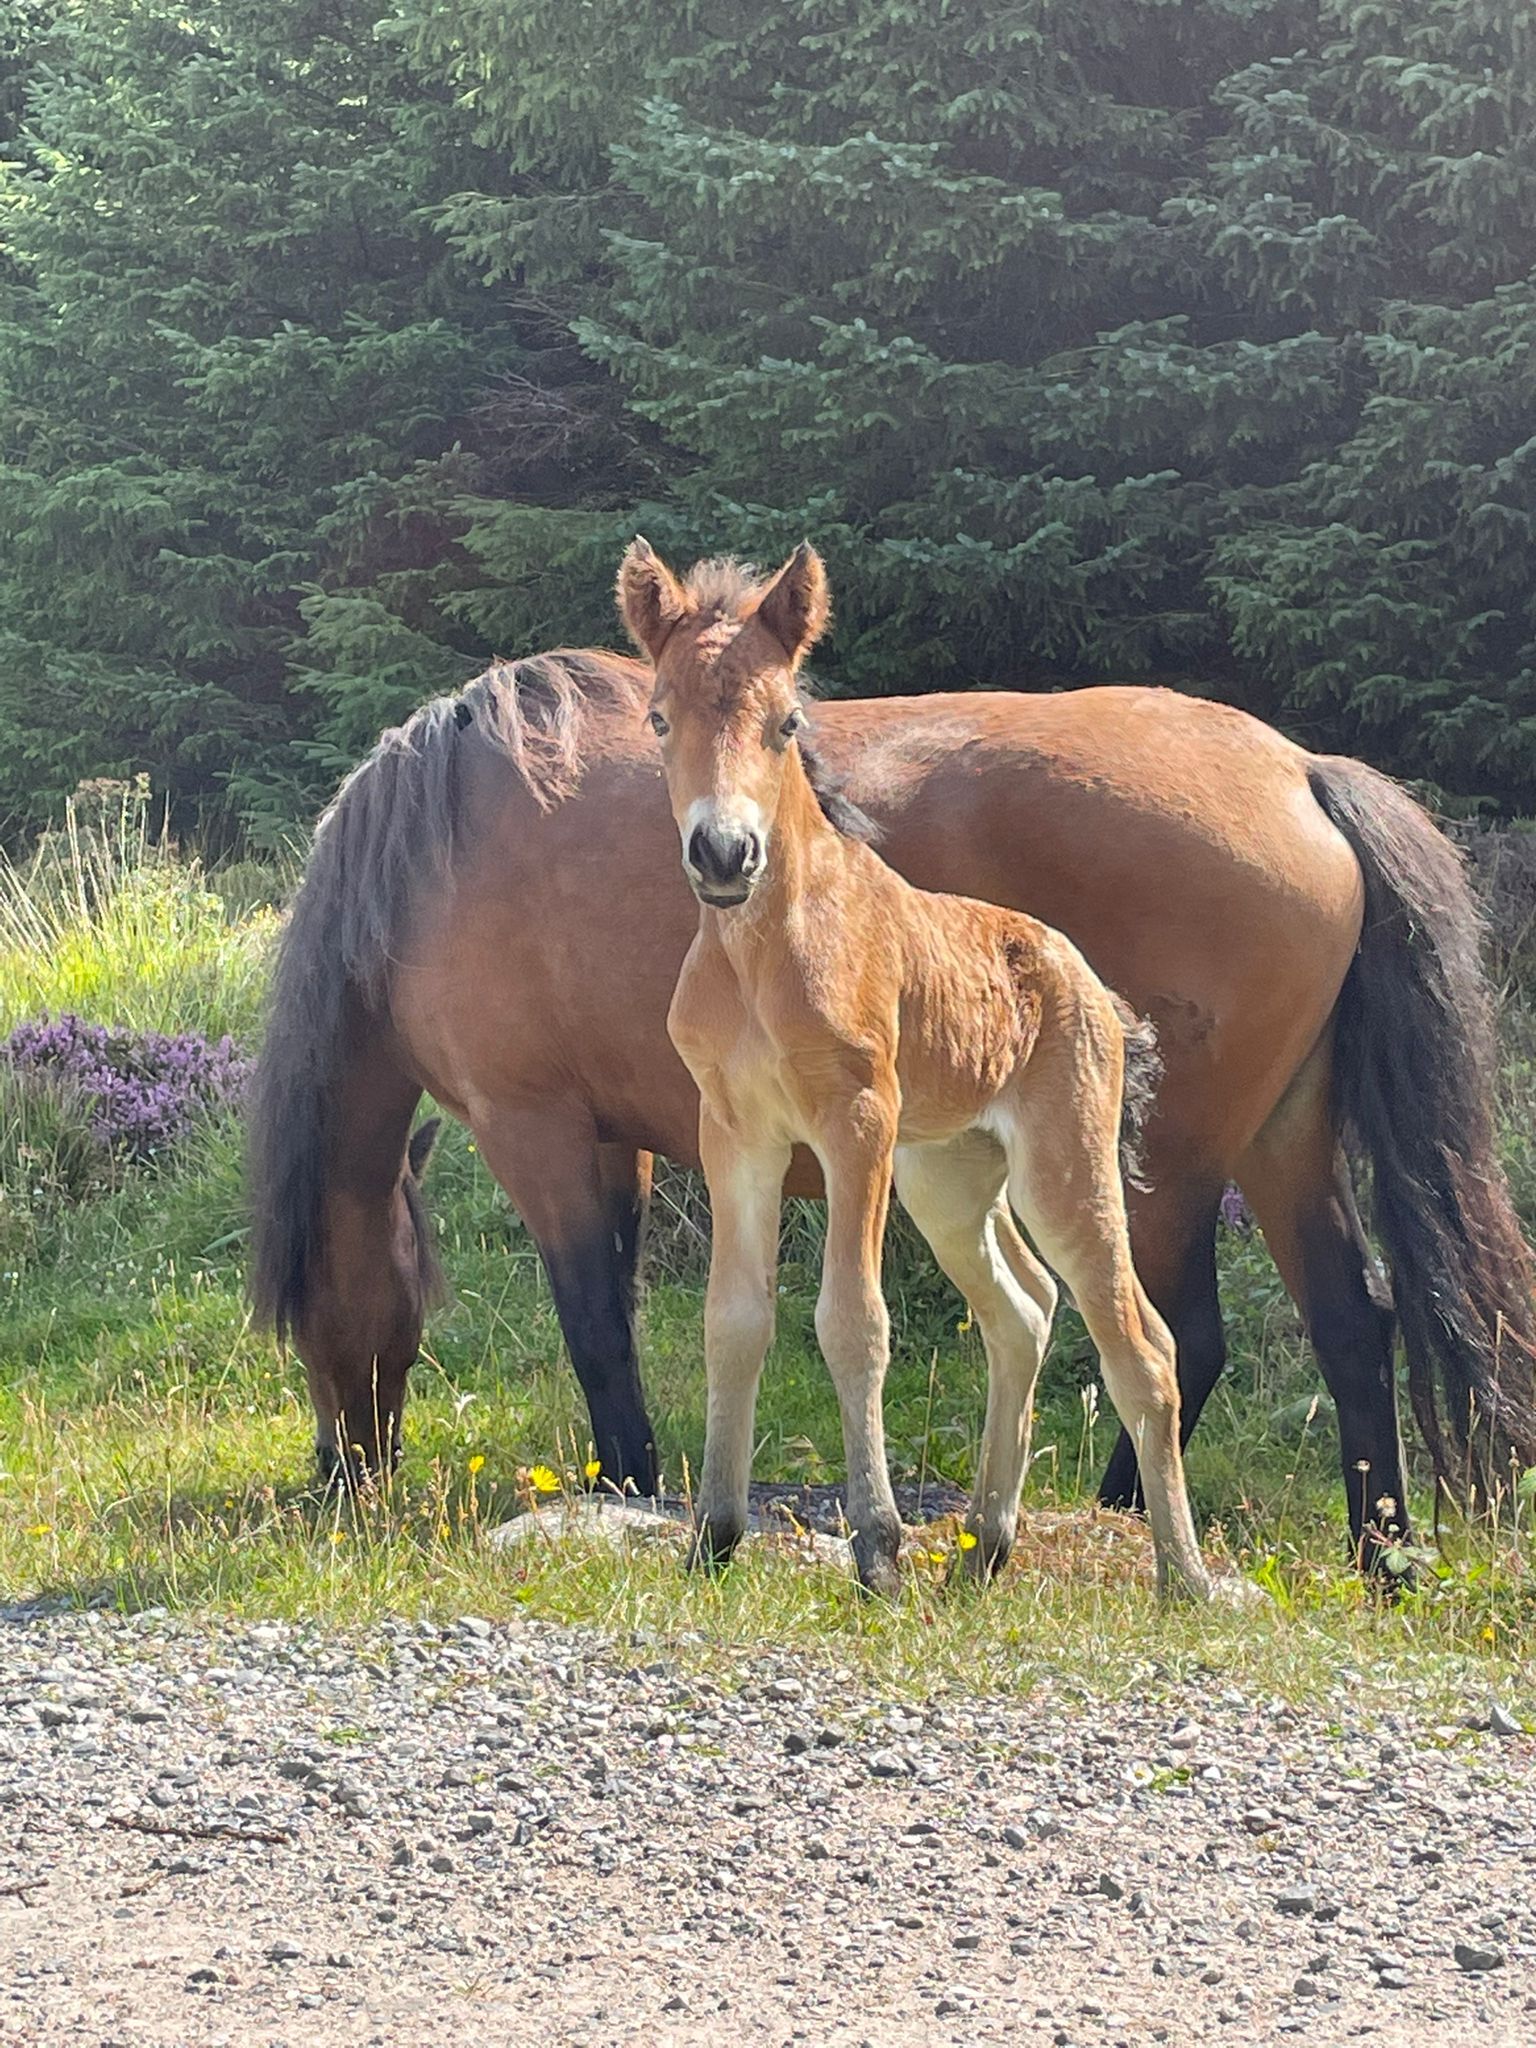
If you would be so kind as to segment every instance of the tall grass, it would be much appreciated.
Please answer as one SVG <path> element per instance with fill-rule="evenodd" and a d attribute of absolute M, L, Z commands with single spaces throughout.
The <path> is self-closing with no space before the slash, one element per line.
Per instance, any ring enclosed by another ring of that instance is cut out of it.
<path fill-rule="evenodd" d="M 269 907 L 233 917 L 195 858 L 183 856 L 156 831 L 147 786 L 115 784 L 72 799 L 60 830 L 47 836 L 24 864 L 0 854 L 0 1032 L 38 1015 L 76 1012 L 96 1022 L 175 1033 L 194 1029 L 213 1039 L 228 1033 L 253 1043 L 259 1024 L 265 958 L 277 917 Z"/>
<path fill-rule="evenodd" d="M 1066 1314 L 1041 1383 L 1025 1555 L 1009 1582 L 980 1598 L 941 1592 L 942 1528 L 902 1605 L 876 1611 L 836 1579 L 757 1558 L 717 1583 L 684 1580 L 671 1553 L 632 1558 L 533 1549 L 499 1557 L 484 1546 L 484 1529 L 525 1503 L 535 1463 L 580 1480 L 587 1423 L 535 1252 L 461 1130 L 446 1133 L 426 1190 L 456 1296 L 431 1322 L 407 1406 L 405 1466 L 386 1490 L 355 1508 L 314 1490 L 309 1409 L 299 1368 L 251 1327 L 244 1302 L 240 1132 L 229 1122 L 204 1129 L 157 1171 L 59 1190 L 42 1231 L 35 1176 L 54 1133 L 7 1119 L 0 1099 L 0 1600 L 25 1595 L 346 1620 L 399 1611 L 543 1612 L 693 1643 L 783 1640 L 859 1658 L 885 1683 L 1022 1684 L 1050 1664 L 1102 1686 L 1148 1669 L 1223 1671 L 1297 1694 L 1327 1691 L 1343 1668 L 1476 1705 L 1495 1687 L 1519 1701 L 1536 1644 L 1536 1500 L 1524 1497 L 1501 1534 L 1454 1529 L 1396 1611 L 1374 1602 L 1347 1569 L 1333 1417 L 1291 1307 L 1257 1238 L 1226 1240 L 1221 1263 L 1233 1363 L 1190 1449 L 1190 1485 L 1209 1536 L 1276 1596 L 1268 1615 L 1212 1619 L 1159 1614 L 1146 1590 L 1144 1546 L 1132 1532 L 1087 1522 L 1084 1505 L 1115 1430 L 1081 1327 Z M 229 1032 L 254 1046 L 272 915 L 270 878 L 244 871 L 228 889 L 158 837 L 143 792 L 118 788 L 79 801 L 55 838 L 23 867 L 0 865 L 0 1027 L 63 1009 L 143 1029 Z M 886 1400 L 889 1453 L 898 1478 L 971 1478 L 984 1406 L 984 1358 L 961 1307 L 905 1226 L 894 1227 L 887 1270 L 896 1350 Z M 798 1206 L 787 1221 L 777 1342 L 760 1399 L 756 1476 L 792 1482 L 836 1480 L 842 1467 L 836 1399 L 811 1334 L 823 1216 Z M 703 1446 L 701 1291 L 708 1218 L 695 1181 L 665 1176 L 645 1332 L 647 1387 L 670 1475 L 678 1483 Z M 1505 1079 L 1510 1158 L 1521 1197 L 1536 1196 L 1536 1025 L 1513 1008 Z"/>

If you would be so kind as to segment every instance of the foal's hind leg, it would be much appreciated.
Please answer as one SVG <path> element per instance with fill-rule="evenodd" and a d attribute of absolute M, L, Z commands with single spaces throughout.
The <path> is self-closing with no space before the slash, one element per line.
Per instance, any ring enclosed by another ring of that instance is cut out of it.
<path fill-rule="evenodd" d="M 896 1191 L 945 1273 L 963 1294 L 981 1330 L 988 1360 L 988 1396 L 986 1421 L 968 1521 L 977 1546 L 963 1556 L 968 1573 L 987 1578 L 1008 1558 L 1016 1533 L 1018 1502 L 1027 1465 L 1034 1387 L 1048 1340 L 1056 1302 L 1056 1285 L 1020 1239 L 1002 1199 L 1007 1164 L 996 1142 L 982 1133 L 968 1133 L 945 1144 L 898 1147 L 895 1168 Z"/>
<path fill-rule="evenodd" d="M 1187 1447 L 1203 1408 L 1225 1369 L 1226 1351 L 1215 1259 L 1216 1218 L 1223 1183 L 1219 1177 L 1166 1174 L 1153 1168 L 1151 1191 L 1135 1205 L 1131 1238 L 1136 1269 L 1153 1304 L 1169 1326 L 1177 1347 L 1182 1443 Z M 1143 1505 L 1134 1444 L 1122 1428 L 1107 1464 L 1098 1492 L 1102 1505 L 1139 1510 Z"/>
<path fill-rule="evenodd" d="M 1076 1015 L 1070 1007 L 1060 1028 L 1039 1044 L 1010 1101 L 999 1105 L 998 1127 L 1009 1157 L 1009 1199 L 1043 1257 L 1068 1286 L 1099 1354 L 1106 1387 L 1136 1450 L 1153 1536 L 1160 1592 L 1177 1588 L 1205 1600 L 1212 1586 L 1199 1552 L 1184 1479 L 1179 1432 L 1179 1394 L 1174 1341 L 1140 1285 L 1131 1255 L 1119 1158 L 1120 1062 L 1114 1039 L 1086 1009 Z"/>

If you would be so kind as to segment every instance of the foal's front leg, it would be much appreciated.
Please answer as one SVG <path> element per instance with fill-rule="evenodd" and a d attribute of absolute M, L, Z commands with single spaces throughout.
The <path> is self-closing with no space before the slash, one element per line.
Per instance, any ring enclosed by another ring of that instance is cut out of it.
<path fill-rule="evenodd" d="M 700 1146 L 711 1206 L 711 1257 L 705 1309 L 707 1403 L 704 1465 L 696 1503 L 692 1563 L 727 1560 L 746 1529 L 756 1396 L 763 1363 L 774 1333 L 774 1302 L 782 1185 L 791 1154 L 787 1144 L 750 1142 L 719 1123 L 706 1107 L 700 1110 Z"/>
<path fill-rule="evenodd" d="M 895 1109 L 866 1090 L 818 1147 L 827 1185 L 827 1240 L 815 1322 L 819 1344 L 836 1386 L 842 1416 L 847 1474 L 848 1518 L 858 1576 L 867 1590 L 893 1596 L 898 1591 L 901 1527 L 888 1475 L 883 1424 L 883 1390 L 889 1359 L 889 1319 L 882 1291 L 882 1245 L 890 1192 L 896 1123 Z"/>

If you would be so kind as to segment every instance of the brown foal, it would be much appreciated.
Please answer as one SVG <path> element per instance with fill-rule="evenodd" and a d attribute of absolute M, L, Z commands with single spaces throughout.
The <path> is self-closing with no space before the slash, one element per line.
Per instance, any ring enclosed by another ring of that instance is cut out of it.
<path fill-rule="evenodd" d="M 707 1441 L 697 1509 L 699 1554 L 725 1558 L 745 1530 L 756 1390 L 772 1335 L 781 1192 L 794 1144 L 808 1144 L 823 1167 L 829 1211 L 816 1334 L 839 1395 L 847 1459 L 849 1520 L 860 1578 L 871 1590 L 894 1590 L 901 1531 L 884 1455 L 883 1402 L 890 1328 L 881 1285 L 882 1242 L 891 1184 L 971 1309 L 985 1341 L 990 1387 L 966 1566 L 986 1576 L 1009 1555 L 1028 1456 L 1032 1392 L 1055 1312 L 1056 1284 L 1015 1226 L 1013 1214 L 1069 1288 L 1099 1352 L 1109 1394 L 1135 1445 L 1155 1541 L 1159 1587 L 1210 1597 L 1183 1478 L 1174 1341 L 1142 1289 L 1131 1258 L 1119 1153 L 1127 1035 L 1119 1006 L 1064 935 L 1022 914 L 910 886 L 855 834 L 856 814 L 821 783 L 796 676 L 829 616 L 821 559 L 805 544 L 767 584 L 731 563 L 703 563 L 682 582 L 638 539 L 621 565 L 618 600 L 627 625 L 656 668 L 650 714 L 701 918 L 670 1007 L 669 1031 L 700 1092 L 700 1152 L 712 1208 L 712 1253 L 706 1305 Z"/>

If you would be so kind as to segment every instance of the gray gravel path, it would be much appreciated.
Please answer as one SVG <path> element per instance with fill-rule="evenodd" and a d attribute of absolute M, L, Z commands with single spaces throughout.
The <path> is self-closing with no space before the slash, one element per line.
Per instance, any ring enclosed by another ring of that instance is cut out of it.
<path fill-rule="evenodd" d="M 832 1670 L 783 1656 L 691 1676 L 658 1647 L 617 1646 L 530 1622 L 383 1627 L 346 1641 L 276 1626 L 202 1631 L 165 1616 L 21 1615 L 0 1623 L 0 2042 L 124 2048 L 406 2048 L 511 2043 L 963 2044 L 1370 2043 L 1376 2048 L 1528 2048 L 1536 2038 L 1536 1742 L 1352 1716 L 1346 1691 L 1333 1717 L 1295 1713 L 1235 1690 L 1120 1704 L 1045 1689 L 1023 1700 L 889 1707 Z"/>

